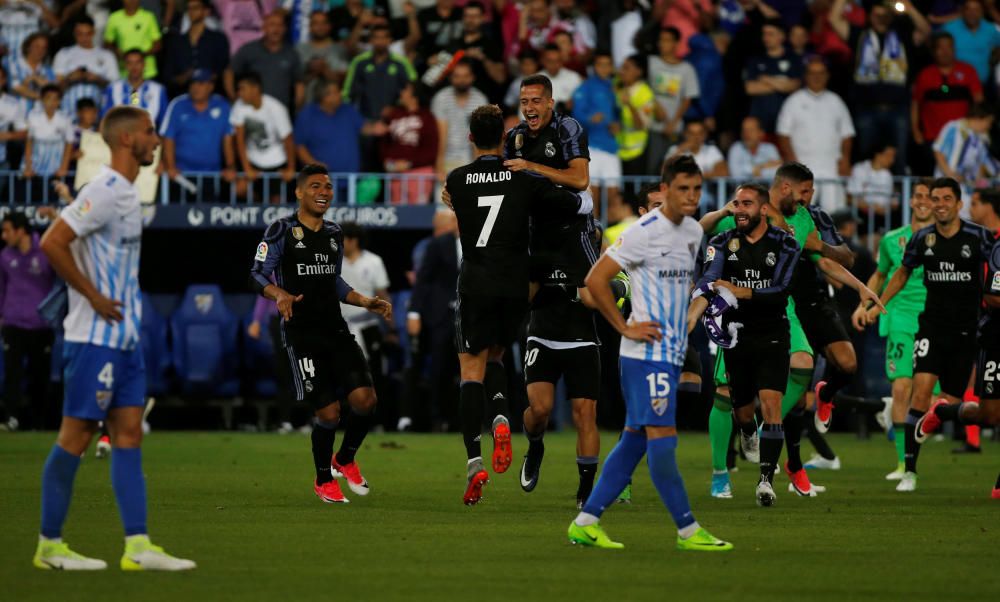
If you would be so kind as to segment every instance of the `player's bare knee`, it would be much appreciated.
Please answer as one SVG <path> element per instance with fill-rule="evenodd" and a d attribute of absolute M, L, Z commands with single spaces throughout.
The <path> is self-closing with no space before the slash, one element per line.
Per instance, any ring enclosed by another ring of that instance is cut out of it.
<path fill-rule="evenodd" d="M 349 401 L 352 409 L 356 414 L 363 415 L 368 415 L 373 412 L 377 404 L 377 397 L 374 388 L 366 387 L 357 390 L 352 393 Z"/>
<path fill-rule="evenodd" d="M 812 355 L 804 352 L 795 352 L 790 357 L 790 368 L 805 369 L 810 370 L 814 368 L 814 361 Z"/>
<path fill-rule="evenodd" d="M 315 417 L 320 421 L 327 423 L 335 423 L 339 422 L 341 414 L 340 402 L 335 402 L 315 411 Z"/>
<path fill-rule="evenodd" d="M 113 448 L 137 448 L 141 446 L 143 435 L 141 424 L 135 425 L 130 424 L 126 426 L 111 429 L 109 433 Z"/>
<path fill-rule="evenodd" d="M 98 423 L 94 421 L 64 418 L 57 436 L 57 443 L 62 449 L 71 454 L 79 456 L 85 452 L 98 428 Z"/>
<path fill-rule="evenodd" d="M 573 400 L 572 411 L 572 415 L 574 423 L 578 431 L 590 428 L 594 428 L 596 424 L 596 401 L 584 399 Z"/>

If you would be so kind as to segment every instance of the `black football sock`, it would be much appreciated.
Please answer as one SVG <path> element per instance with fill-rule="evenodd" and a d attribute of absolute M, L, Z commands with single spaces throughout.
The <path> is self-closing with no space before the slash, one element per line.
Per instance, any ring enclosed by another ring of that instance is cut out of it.
<path fill-rule="evenodd" d="M 322 484 L 332 480 L 331 467 L 331 461 L 338 422 L 326 422 L 315 419 L 311 435 L 312 451 L 316 472 L 316 479 L 318 484 Z"/>
<path fill-rule="evenodd" d="M 488 417 L 491 424 L 496 416 L 502 416 L 508 418 L 509 414 L 508 401 L 508 383 L 507 374 L 504 365 L 500 362 L 491 361 L 487 363 L 484 383 L 486 404 L 488 409 Z"/>
<path fill-rule="evenodd" d="M 481 434 L 485 411 L 485 389 L 482 382 L 470 381 L 463 381 L 460 386 L 460 410 L 463 438 L 467 452 L 467 459 L 482 457 L 481 446 Z"/>
<path fill-rule="evenodd" d="M 598 460 L 597 456 L 577 456 L 577 462 L 579 477 L 579 485 L 577 495 L 578 499 L 582 499 L 586 501 L 592 491 L 597 470 Z"/>
<path fill-rule="evenodd" d="M 743 423 L 739 423 L 737 420 L 740 431 L 747 437 L 752 436 L 753 433 L 757 431 L 757 423 L 752 418 L 749 422 Z"/>
<path fill-rule="evenodd" d="M 915 440 L 915 429 L 917 421 L 923 416 L 924 412 L 914 409 L 910 409 L 906 418 L 904 433 L 905 433 L 905 452 L 904 459 L 906 472 L 911 472 L 916 473 L 917 461 L 921 445 Z"/>
<path fill-rule="evenodd" d="M 836 455 L 823 435 L 816 430 L 815 423 L 813 416 L 814 412 L 808 414 L 804 419 L 808 438 L 818 454 L 823 458 L 827 460 L 834 460 Z"/>
<path fill-rule="evenodd" d="M 760 474 L 770 482 L 773 482 L 773 476 L 779 460 L 784 438 L 783 428 L 781 424 L 769 424 L 765 423 L 761 432 L 760 449 Z"/>
<path fill-rule="evenodd" d="M 804 411 L 801 407 L 795 407 L 788 413 L 783 421 L 784 435 L 787 449 L 788 463 L 788 469 L 793 473 L 801 470 L 803 466 L 801 461 L 800 448 L 801 437 L 803 429 Z"/>
<path fill-rule="evenodd" d="M 1000 489 L 1000 473 L 998 473 L 998 475 L 997 480 L 995 485 L 995 489 Z"/>
<path fill-rule="evenodd" d="M 942 404 L 936 408 L 934 413 L 943 421 L 960 421 L 963 425 L 965 421 L 961 421 L 960 416 L 960 407 L 965 404 L 948 404 L 946 405 Z"/>
<path fill-rule="evenodd" d="M 529 443 L 528 448 L 528 452 L 529 454 L 538 452 L 544 450 L 544 441 L 545 427 L 544 425 L 539 428 L 538 433 L 533 433 L 526 430 L 525 433 Z"/>
<path fill-rule="evenodd" d="M 358 450 L 361 446 L 370 429 L 372 414 L 364 415 L 360 415 L 350 410 L 348 410 L 343 441 L 336 456 L 337 463 L 342 466 L 352 463 Z"/>
<path fill-rule="evenodd" d="M 836 393 L 849 384 L 853 378 L 853 374 L 847 373 L 836 367 L 833 362 L 828 361 L 824 376 L 826 384 L 820 391 L 820 395 L 823 401 L 833 401 Z"/>

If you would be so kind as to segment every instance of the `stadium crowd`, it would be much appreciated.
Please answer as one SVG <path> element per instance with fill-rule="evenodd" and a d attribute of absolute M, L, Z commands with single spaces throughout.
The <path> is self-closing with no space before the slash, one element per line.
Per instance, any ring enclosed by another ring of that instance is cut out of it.
<path fill-rule="evenodd" d="M 901 206 L 891 176 L 936 174 L 955 177 L 970 187 L 996 174 L 998 165 L 989 150 L 997 96 L 1000 11 L 993 0 L 858 2 L 850 0 L 652 0 L 525 0 L 311 0 L 65 1 L 11 0 L 0 6 L 0 38 L 4 52 L 0 82 L 0 166 L 25 175 L 62 178 L 74 167 L 81 130 L 92 129 L 111 106 L 129 104 L 149 109 L 165 141 L 160 169 L 175 181 L 184 173 L 218 173 L 216 188 L 201 191 L 203 201 L 230 197 L 218 187 L 235 183 L 240 194 L 264 172 L 290 182 L 298 165 L 320 162 L 332 172 L 416 174 L 405 197 L 396 183 L 390 199 L 430 200 L 430 174 L 442 181 L 450 170 L 471 160 L 472 148 L 460 123 L 485 102 L 500 103 L 513 123 L 517 118 L 517 92 L 522 77 L 542 72 L 552 79 L 558 110 L 574 115 L 587 129 L 593 154 L 591 175 L 596 181 L 626 175 L 655 175 L 666 156 L 692 153 L 708 177 L 768 177 L 783 158 L 810 164 L 818 179 L 848 178 L 847 193 L 835 182 L 820 187 L 818 201 L 829 213 L 850 205 L 881 216 Z"/>

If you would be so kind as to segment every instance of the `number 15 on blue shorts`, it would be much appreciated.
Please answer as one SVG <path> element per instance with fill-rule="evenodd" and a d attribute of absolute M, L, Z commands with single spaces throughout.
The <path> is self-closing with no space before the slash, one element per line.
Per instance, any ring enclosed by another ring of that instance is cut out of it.
<path fill-rule="evenodd" d="M 626 405 L 626 426 L 631 429 L 639 430 L 645 426 L 676 426 L 676 400 L 681 366 L 667 362 L 636 359 L 622 356 L 620 360 L 620 377 Z"/>

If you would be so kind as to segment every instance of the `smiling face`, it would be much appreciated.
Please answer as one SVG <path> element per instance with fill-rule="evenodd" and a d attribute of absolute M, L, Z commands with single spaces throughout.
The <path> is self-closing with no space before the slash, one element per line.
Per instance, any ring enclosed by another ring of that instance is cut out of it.
<path fill-rule="evenodd" d="M 918 184 L 913 187 L 910 202 L 911 209 L 914 217 L 918 222 L 929 222 L 932 217 L 932 207 L 930 193 L 930 188 L 924 184 Z"/>
<path fill-rule="evenodd" d="M 942 187 L 931 189 L 931 202 L 933 215 L 939 226 L 947 226 L 954 222 L 957 218 L 962 205 L 960 198 L 952 188 L 948 187 Z"/>
<path fill-rule="evenodd" d="M 554 106 L 554 100 L 541 84 L 522 87 L 520 93 L 520 106 L 522 114 L 530 130 L 536 132 L 549 123 L 552 117 Z"/>
<path fill-rule="evenodd" d="M 743 233 L 748 233 L 756 229 L 765 215 L 766 210 L 764 206 L 765 199 L 761 199 L 756 191 L 750 188 L 739 188 L 734 198 L 734 203 L 735 207 L 733 213 L 737 230 Z"/>
<path fill-rule="evenodd" d="M 295 192 L 300 208 L 312 217 L 322 218 L 332 201 L 333 195 L 333 189 L 332 182 L 329 176 L 325 174 L 316 174 L 308 177 L 304 183 L 296 187 Z"/>

